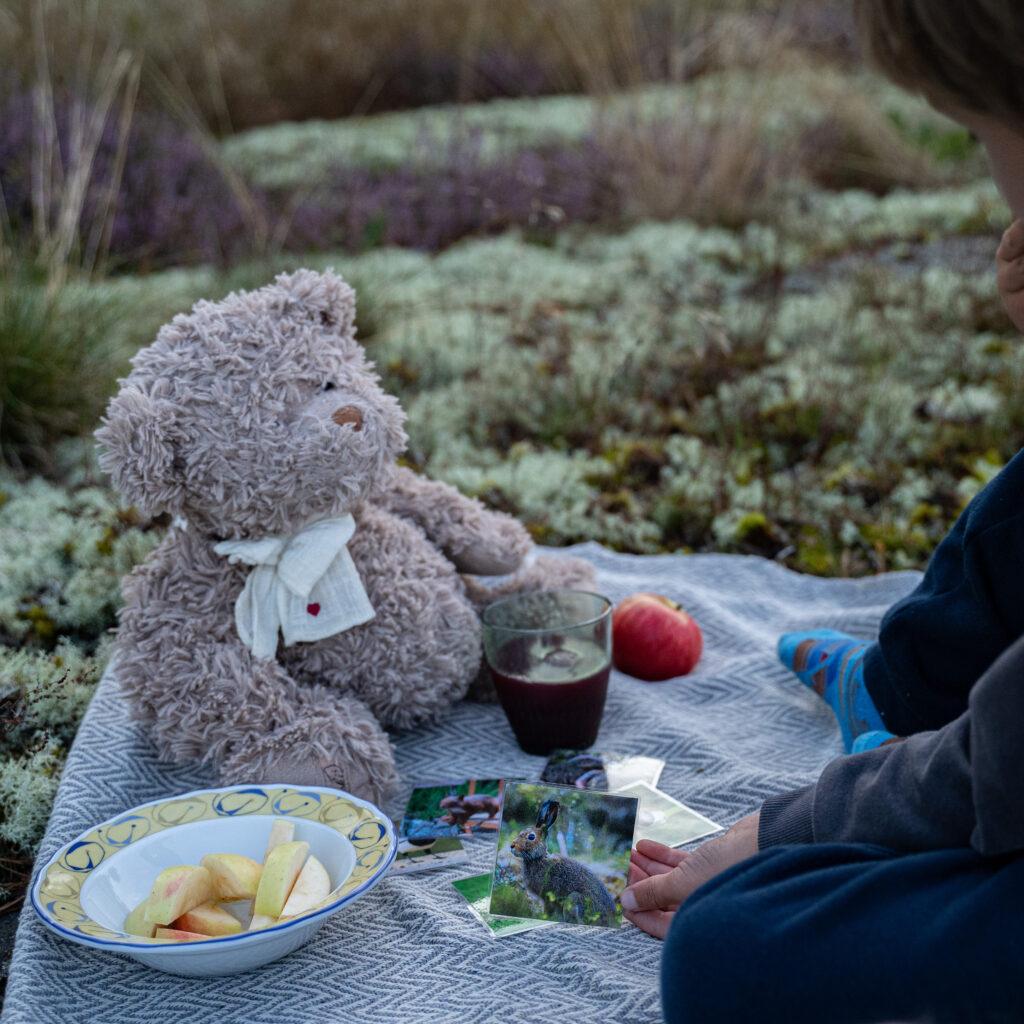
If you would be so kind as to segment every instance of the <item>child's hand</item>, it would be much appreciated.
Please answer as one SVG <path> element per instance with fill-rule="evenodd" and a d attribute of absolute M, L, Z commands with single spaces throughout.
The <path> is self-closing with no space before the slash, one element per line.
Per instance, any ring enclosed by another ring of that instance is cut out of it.
<path fill-rule="evenodd" d="M 1024 220 L 1018 219 L 1004 233 L 996 255 L 998 286 L 1004 306 L 1016 327 L 1024 333 Z"/>
<path fill-rule="evenodd" d="M 685 853 L 648 840 L 641 840 L 631 855 L 629 878 L 630 884 L 621 897 L 624 914 L 633 924 L 655 937 L 662 938 L 667 934 L 676 910 L 700 886 L 731 866 L 757 853 L 759 812 L 755 812 L 736 823 L 725 835 L 705 843 L 692 853 Z"/>

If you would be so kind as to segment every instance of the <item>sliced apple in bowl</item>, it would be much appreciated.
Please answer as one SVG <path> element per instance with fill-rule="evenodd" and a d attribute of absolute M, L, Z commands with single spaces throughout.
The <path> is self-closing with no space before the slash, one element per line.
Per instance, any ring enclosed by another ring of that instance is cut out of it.
<path fill-rule="evenodd" d="M 209 903 L 195 907 L 173 922 L 172 928 L 214 937 L 236 934 L 242 931 L 242 923 L 229 912 L 216 904 Z"/>
<path fill-rule="evenodd" d="M 313 910 L 328 897 L 331 891 L 330 877 L 325 867 L 315 856 L 310 855 L 304 865 L 293 886 L 280 915 L 282 919 L 289 919 L 303 915 Z"/>
<path fill-rule="evenodd" d="M 264 862 L 274 848 L 279 845 L 286 842 L 290 842 L 294 840 L 295 827 L 294 823 L 282 818 L 278 818 L 273 821 L 264 857 Z"/>
<path fill-rule="evenodd" d="M 178 929 L 161 927 L 156 929 L 155 937 L 158 939 L 165 939 L 180 942 L 185 942 L 202 941 L 211 937 L 207 935 Z"/>
<path fill-rule="evenodd" d="M 214 853 L 203 855 L 201 866 L 179 865 L 163 870 L 157 877 L 148 896 L 127 915 L 121 927 L 130 935 L 183 942 L 242 934 L 245 910 L 240 907 L 233 913 L 221 903 L 252 903 L 247 931 L 257 931 L 310 914 L 329 898 L 332 888 L 330 875 L 323 863 L 309 852 L 309 841 L 294 841 L 295 824 L 277 819 L 272 826 L 263 864 L 240 853 Z"/>
<path fill-rule="evenodd" d="M 203 857 L 201 863 L 211 874 L 214 882 L 216 899 L 222 901 L 242 900 L 255 898 L 260 882 L 263 867 L 260 863 L 245 855 L 233 853 L 212 853 Z"/>
<path fill-rule="evenodd" d="M 309 843 L 302 841 L 292 841 L 280 844 L 270 851 L 264 865 L 254 903 L 254 915 L 265 915 L 275 918 L 280 917 L 284 906 L 306 860 L 309 850 Z"/>
<path fill-rule="evenodd" d="M 191 865 L 178 865 L 162 870 L 155 881 L 143 912 L 144 920 L 160 926 L 165 926 L 200 904 L 209 902 L 214 898 L 213 879 L 207 867 Z"/>
<path fill-rule="evenodd" d="M 123 929 L 127 934 L 148 938 L 153 938 L 157 927 L 155 923 L 147 920 L 145 916 L 149 903 L 149 896 L 136 906 L 127 916 L 123 925 Z"/>

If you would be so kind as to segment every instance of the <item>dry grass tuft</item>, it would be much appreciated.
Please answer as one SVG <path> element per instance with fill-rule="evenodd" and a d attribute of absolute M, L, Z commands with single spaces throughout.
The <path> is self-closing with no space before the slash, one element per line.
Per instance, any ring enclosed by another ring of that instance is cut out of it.
<path fill-rule="evenodd" d="M 31 8 L 31 49 L 34 71 L 32 91 L 33 113 L 31 180 L 32 242 L 35 261 L 55 286 L 63 283 L 71 264 L 89 274 L 101 268 L 107 251 L 139 81 L 140 63 L 137 57 L 112 37 L 99 44 L 99 14 L 95 5 L 78 8 L 69 4 L 66 29 L 74 30 L 79 40 L 72 64 L 66 64 L 55 53 L 47 34 L 47 7 L 39 0 Z M 96 159 L 105 134 L 113 132 L 115 141 L 115 157 L 104 182 L 104 195 L 98 209 L 89 209 L 87 202 Z M 59 78 L 67 77 L 74 90 L 72 102 L 61 107 L 69 123 L 59 126 L 55 95 Z M 0 232 L 0 268 L 11 261 L 10 244 Z"/>
<path fill-rule="evenodd" d="M 724 66 L 742 66 L 758 57 L 765 37 L 783 20 L 797 26 L 818 48 L 832 46 L 848 16 L 834 0 L 789 0 L 781 5 L 758 0 L 507 0 L 500 4 L 469 0 L 249 0 L 245 3 L 180 2 L 176 0 L 53 0 L 44 7 L 48 36 L 53 39 L 60 66 L 69 66 L 82 42 L 67 13 L 83 2 L 101 13 L 99 38 L 116 38 L 146 57 L 141 98 L 144 107 L 162 105 L 160 74 L 201 113 L 206 126 L 217 135 L 283 120 L 328 119 L 432 104 L 581 91 L 603 93 L 651 81 L 681 81 Z M 0 40 L 13 56 L 12 69 L 26 79 L 31 73 L 32 10 L 39 0 L 11 0 L 0 18 Z"/>

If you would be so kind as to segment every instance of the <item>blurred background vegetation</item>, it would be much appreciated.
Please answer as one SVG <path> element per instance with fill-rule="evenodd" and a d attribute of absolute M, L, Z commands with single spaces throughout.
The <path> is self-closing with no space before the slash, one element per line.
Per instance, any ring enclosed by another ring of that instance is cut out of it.
<path fill-rule="evenodd" d="M 970 137 L 915 98 L 898 92 L 862 66 L 844 2 L 665 0 L 197 0 L 9 0 L 0 11 L 0 695 L 5 721 L 0 779 L 0 870 L 10 906 L 16 903 L 78 720 L 105 662 L 121 576 L 159 541 L 163 526 L 122 507 L 95 470 L 89 437 L 131 356 L 173 313 L 300 265 L 337 267 L 359 289 L 359 335 L 410 415 L 410 464 L 521 517 L 542 544 L 596 541 L 625 551 L 727 551 L 763 555 L 800 571 L 846 576 L 920 565 L 967 501 L 1022 443 L 1021 348 L 998 303 L 990 264 L 1007 216 Z"/>

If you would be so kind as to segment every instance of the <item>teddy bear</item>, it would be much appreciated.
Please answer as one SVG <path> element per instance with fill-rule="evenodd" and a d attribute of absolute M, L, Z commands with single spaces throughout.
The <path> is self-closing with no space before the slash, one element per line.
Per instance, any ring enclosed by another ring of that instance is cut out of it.
<path fill-rule="evenodd" d="M 165 540 L 125 581 L 116 648 L 118 680 L 137 717 L 148 723 L 160 756 L 174 762 L 212 762 L 224 783 L 259 782 L 336 786 L 378 802 L 392 792 L 398 778 L 388 730 L 408 730 L 440 716 L 475 685 L 482 690 L 480 609 L 498 596 L 524 590 L 590 586 L 592 569 L 573 558 L 532 558 L 529 534 L 519 522 L 397 463 L 407 443 L 403 412 L 396 398 L 385 392 L 355 333 L 355 294 L 339 275 L 299 269 L 258 290 L 233 292 L 221 301 L 202 301 L 161 328 L 154 342 L 137 353 L 96 434 L 101 466 L 125 499 L 146 515 L 172 517 Z"/>

